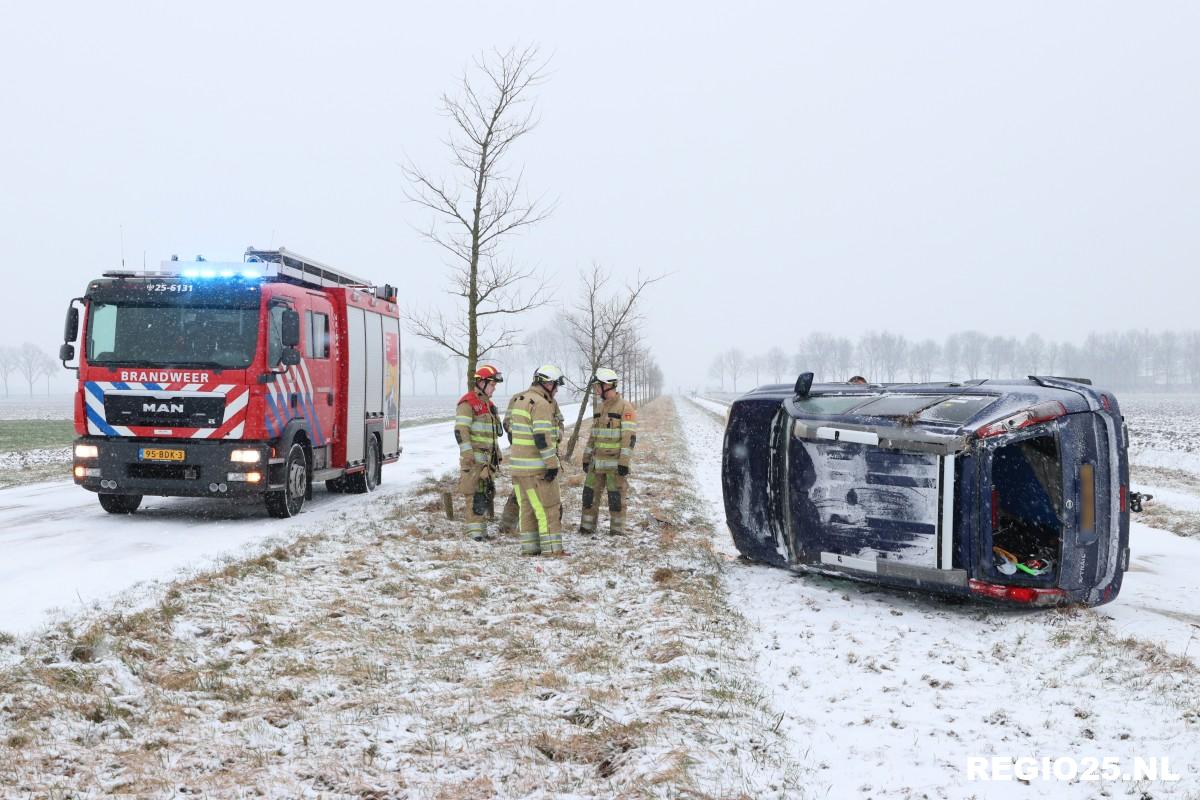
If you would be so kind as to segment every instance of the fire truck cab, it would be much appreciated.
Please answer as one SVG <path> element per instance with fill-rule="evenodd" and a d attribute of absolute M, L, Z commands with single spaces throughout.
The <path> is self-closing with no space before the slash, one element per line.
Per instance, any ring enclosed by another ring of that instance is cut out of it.
<path fill-rule="evenodd" d="M 241 263 L 168 261 L 157 272 L 112 271 L 89 283 L 83 296 L 71 301 L 60 355 L 66 367 L 78 370 L 72 474 L 77 485 L 97 493 L 105 511 L 127 514 L 137 510 L 144 495 L 224 497 L 262 496 L 271 516 L 290 517 L 298 513 L 318 480 L 331 491 L 371 492 L 379 485 L 382 465 L 399 457 L 400 331 L 395 288 L 381 287 L 286 250 L 249 250 Z"/>

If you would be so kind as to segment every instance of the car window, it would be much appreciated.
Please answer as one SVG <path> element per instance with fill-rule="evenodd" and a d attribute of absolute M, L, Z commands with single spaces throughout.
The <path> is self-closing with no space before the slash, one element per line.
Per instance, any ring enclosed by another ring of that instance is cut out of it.
<path fill-rule="evenodd" d="M 948 398 L 925 410 L 920 416 L 921 420 L 964 424 L 998 399 L 993 396 L 958 396 Z"/>
<path fill-rule="evenodd" d="M 870 399 L 873 395 L 865 396 L 861 394 L 853 395 L 835 395 L 815 396 L 793 401 L 794 408 L 800 412 L 815 414 L 837 414 L 842 413 Z"/>
<path fill-rule="evenodd" d="M 930 406 L 948 399 L 945 395 L 885 395 L 854 408 L 854 414 L 873 416 L 908 416 L 913 415 Z"/>

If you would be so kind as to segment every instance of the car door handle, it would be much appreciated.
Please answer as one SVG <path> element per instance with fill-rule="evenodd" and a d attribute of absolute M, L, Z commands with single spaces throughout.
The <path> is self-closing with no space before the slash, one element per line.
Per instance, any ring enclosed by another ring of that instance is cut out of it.
<path fill-rule="evenodd" d="M 335 402 L 334 395 L 331 391 L 327 395 L 327 403 L 329 406 L 333 406 Z"/>

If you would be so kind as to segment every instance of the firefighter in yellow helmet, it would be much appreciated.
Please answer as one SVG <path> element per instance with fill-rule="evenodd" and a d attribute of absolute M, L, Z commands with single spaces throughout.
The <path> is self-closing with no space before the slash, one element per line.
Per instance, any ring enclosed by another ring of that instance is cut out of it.
<path fill-rule="evenodd" d="M 502 373 L 491 365 L 485 364 L 478 367 L 473 376 L 473 389 L 462 396 L 457 404 L 454 434 L 460 450 L 460 479 L 457 491 L 466 497 L 466 510 L 467 534 L 476 541 L 487 540 L 486 523 L 494 494 L 494 477 L 498 474 L 500 454 L 498 440 L 501 429 L 498 411 L 490 399 L 497 385 L 503 381 Z"/>
<path fill-rule="evenodd" d="M 618 376 L 612 369 L 601 368 L 597 369 L 591 383 L 596 397 L 592 426 L 583 456 L 583 467 L 586 474 L 583 491 L 580 534 L 591 535 L 595 532 L 598 518 L 597 492 L 606 491 L 609 511 L 610 533 L 614 535 L 623 534 L 627 494 L 627 482 L 637 431 L 636 407 L 617 392 Z"/>
<path fill-rule="evenodd" d="M 558 481 L 560 465 L 557 449 L 559 439 L 557 391 L 565 381 L 562 371 L 554 365 L 544 365 L 535 372 L 531 386 L 511 399 L 509 419 L 511 432 L 510 468 L 519 509 L 519 525 L 522 555 L 564 555 L 561 527 L 561 499 Z"/>

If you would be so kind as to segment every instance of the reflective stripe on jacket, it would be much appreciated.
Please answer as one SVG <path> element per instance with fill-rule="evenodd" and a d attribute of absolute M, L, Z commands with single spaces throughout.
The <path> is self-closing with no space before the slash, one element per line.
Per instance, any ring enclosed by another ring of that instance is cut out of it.
<path fill-rule="evenodd" d="M 560 415 L 557 404 L 541 386 L 535 385 L 513 397 L 507 421 L 513 441 L 510 451 L 511 472 L 515 475 L 540 473 L 547 469 L 558 469 L 560 465 L 557 451 L 560 435 L 558 419 Z"/>
<path fill-rule="evenodd" d="M 593 423 L 584 454 L 584 461 L 590 461 L 594 471 L 616 471 L 619 466 L 630 467 L 633 450 L 636 443 L 637 426 L 636 407 L 614 391 L 599 407 L 593 415 Z"/>

